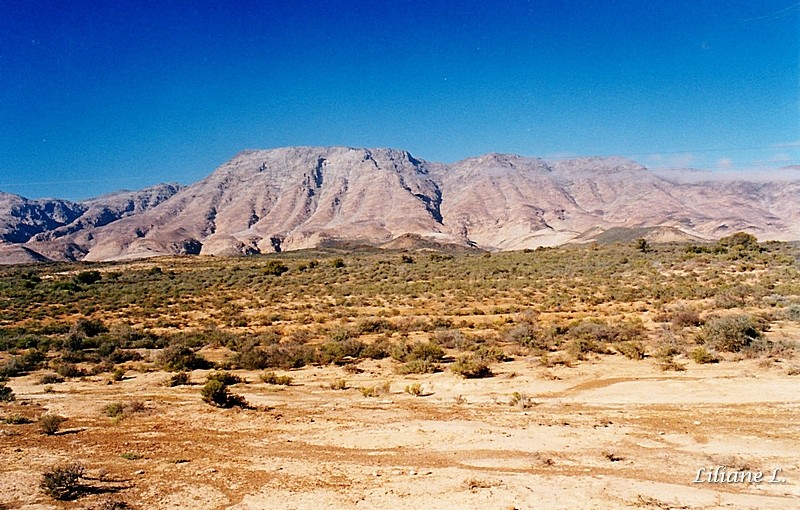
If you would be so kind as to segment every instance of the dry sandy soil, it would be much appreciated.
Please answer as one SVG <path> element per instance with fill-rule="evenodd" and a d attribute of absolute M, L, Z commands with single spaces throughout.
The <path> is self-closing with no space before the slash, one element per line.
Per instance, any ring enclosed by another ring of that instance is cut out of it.
<path fill-rule="evenodd" d="M 166 372 L 128 372 L 125 380 L 109 385 L 105 376 L 68 381 L 45 393 L 36 373 L 10 381 L 18 401 L 2 405 L 3 415 L 21 414 L 34 419 L 47 410 L 69 418 L 56 436 L 41 436 L 35 424 L 0 426 L 0 506 L 25 509 L 94 508 L 113 497 L 137 508 L 174 509 L 469 508 L 565 508 L 790 509 L 800 505 L 800 376 L 790 376 L 782 362 L 767 368 L 752 360 L 705 365 L 688 364 L 685 372 L 662 372 L 652 361 L 632 361 L 618 356 L 602 356 L 573 367 L 544 368 L 532 360 L 519 359 L 494 365 L 495 378 L 466 381 L 448 372 L 409 376 L 393 375 L 393 360 L 362 362 L 356 375 L 336 366 L 309 367 L 289 373 L 295 380 L 290 387 L 265 385 L 255 372 L 236 372 L 251 381 L 231 388 L 252 403 L 252 409 L 218 409 L 200 401 L 199 385 L 165 388 Z M 87 466 L 88 492 L 74 502 L 58 503 L 43 494 L 38 487 L 42 472 L 51 465 L 76 460 Z M 763 471 L 768 479 L 776 467 L 785 483 L 693 484 L 698 469 L 719 466 Z M 145 409 L 116 420 L 103 415 L 106 404 L 144 401 Z M 358 388 L 380 385 L 391 380 L 389 392 L 366 398 Z M 414 397 L 403 390 L 415 381 L 421 383 L 423 395 Z M 350 389 L 332 390 L 329 383 L 345 378 Z M 194 371 L 191 380 L 201 384 L 207 372 Z M 513 393 L 519 392 L 522 402 L 510 406 Z"/>

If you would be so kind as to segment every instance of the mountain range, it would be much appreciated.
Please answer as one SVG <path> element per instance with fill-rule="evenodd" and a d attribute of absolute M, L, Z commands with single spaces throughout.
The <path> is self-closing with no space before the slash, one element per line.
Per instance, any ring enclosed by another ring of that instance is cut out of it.
<path fill-rule="evenodd" d="M 656 173 L 629 159 L 615 157 L 581 158 L 556 161 L 494 153 L 449 164 L 423 161 L 402 150 L 335 147 L 291 147 L 241 152 L 200 181 L 190 185 L 164 184 L 138 191 L 123 191 L 79 202 L 54 199 L 28 199 L 0 191 L 0 263 L 122 260 L 174 254 L 239 255 L 352 244 L 405 248 L 443 246 L 497 251 L 617 238 L 625 231 L 656 241 L 711 240 L 742 230 L 761 239 L 800 240 L 800 169 L 788 168 L 775 177 L 745 175 L 722 178 L 696 171 L 687 179 L 680 174 Z"/>

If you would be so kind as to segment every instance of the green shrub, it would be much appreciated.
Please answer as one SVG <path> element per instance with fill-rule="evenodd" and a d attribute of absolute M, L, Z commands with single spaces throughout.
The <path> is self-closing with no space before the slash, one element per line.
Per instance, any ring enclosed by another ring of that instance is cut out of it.
<path fill-rule="evenodd" d="M 166 385 L 169 387 L 173 387 L 190 384 L 190 375 L 186 372 L 179 372 L 179 373 L 172 375 L 167 381 Z"/>
<path fill-rule="evenodd" d="M 394 328 L 391 322 L 386 319 L 380 318 L 366 318 L 361 320 L 357 323 L 355 328 L 359 334 L 383 333 L 382 332 L 392 331 Z"/>
<path fill-rule="evenodd" d="M 217 371 L 207 375 L 207 381 L 217 381 L 222 382 L 225 386 L 237 384 L 245 382 L 242 378 L 236 375 L 229 372 L 223 371 Z"/>
<path fill-rule="evenodd" d="M 747 250 L 758 250 L 759 248 L 756 236 L 743 232 L 737 232 L 729 236 L 719 239 L 718 246 L 729 248 L 737 248 Z"/>
<path fill-rule="evenodd" d="M 79 462 L 52 468 L 45 471 L 40 482 L 40 488 L 49 496 L 57 500 L 71 500 L 77 498 L 84 489 L 81 482 L 84 476 L 85 468 Z"/>
<path fill-rule="evenodd" d="M 39 429 L 42 434 L 49 435 L 53 435 L 57 433 L 61 425 L 67 419 L 58 415 L 50 414 L 44 414 L 39 418 L 38 423 Z"/>
<path fill-rule="evenodd" d="M 275 276 L 279 276 L 290 270 L 287 266 L 281 262 L 277 260 L 270 260 L 264 265 L 264 270 L 266 274 Z"/>
<path fill-rule="evenodd" d="M 108 332 L 108 329 L 101 320 L 97 319 L 80 318 L 74 323 L 69 332 L 70 336 L 81 338 L 89 338 L 94 337 L 102 333 Z"/>
<path fill-rule="evenodd" d="M 440 361 L 444 355 L 444 351 L 441 346 L 430 342 L 421 342 L 414 344 L 406 358 L 409 361 L 415 361 L 420 360 L 434 363 Z"/>
<path fill-rule="evenodd" d="M 699 340 L 710 348 L 725 352 L 739 352 L 748 347 L 754 342 L 762 337 L 762 330 L 767 326 L 746 313 L 712 318 L 708 320 L 702 329 Z"/>
<path fill-rule="evenodd" d="M 44 354 L 40 351 L 31 349 L 20 355 L 14 356 L 8 360 L 2 365 L 0 365 L 0 379 L 4 379 L 19 376 L 36 369 L 41 365 L 45 358 Z"/>
<path fill-rule="evenodd" d="M 209 404 L 223 408 L 230 408 L 235 406 L 242 407 L 248 407 L 246 400 L 240 396 L 230 393 L 226 384 L 219 380 L 212 379 L 207 382 L 201 390 L 201 396 L 203 401 Z"/>
<path fill-rule="evenodd" d="M 124 380 L 125 374 L 126 374 L 126 370 L 124 368 L 118 367 L 116 368 L 115 368 L 111 375 L 111 380 L 117 382 Z"/>
<path fill-rule="evenodd" d="M 251 346 L 233 355 L 231 362 L 236 367 L 251 370 L 259 370 L 269 368 L 281 368 L 285 369 L 300 368 L 310 363 L 315 363 L 319 361 L 319 354 L 315 346 L 294 343 L 286 345 L 271 345 L 264 347 Z"/>
<path fill-rule="evenodd" d="M 102 279 L 102 276 L 100 272 L 95 270 L 90 271 L 83 271 L 76 274 L 74 278 L 75 282 L 79 284 L 85 284 L 89 285 L 93 284 Z"/>
<path fill-rule="evenodd" d="M 333 390 L 345 390 L 349 388 L 347 381 L 343 379 L 338 379 L 331 383 L 330 384 L 330 388 Z"/>
<path fill-rule="evenodd" d="M 341 258 L 337 258 L 332 261 L 331 266 L 334 268 L 343 268 L 345 267 L 345 263 L 343 259 Z"/>
<path fill-rule="evenodd" d="M 591 338 L 585 337 L 571 339 L 566 347 L 566 351 L 572 356 L 577 359 L 585 359 L 587 353 L 591 353 L 604 354 L 608 353 L 607 349 L 599 342 Z"/>
<path fill-rule="evenodd" d="M 32 423 L 32 420 L 24 416 L 20 415 L 9 415 L 11 416 L 6 416 L 3 420 L 4 423 L 12 425 L 19 425 Z"/>
<path fill-rule="evenodd" d="M 461 357 L 451 365 L 450 370 L 455 374 L 467 378 L 482 378 L 491 377 L 493 374 L 487 363 L 483 360 L 471 355 Z"/>
<path fill-rule="evenodd" d="M 372 359 L 384 359 L 390 356 L 392 346 L 391 341 L 387 338 L 379 338 L 372 343 L 364 346 L 363 350 L 361 352 L 362 357 Z"/>
<path fill-rule="evenodd" d="M 261 375 L 260 378 L 264 383 L 274 385 L 282 385 L 291 386 L 293 379 L 289 376 L 280 376 L 273 372 L 269 372 Z"/>
<path fill-rule="evenodd" d="M 319 354 L 321 363 L 340 363 L 346 358 L 351 358 L 355 359 L 359 358 L 366 345 L 358 340 L 352 339 L 341 341 L 333 341 L 327 342 L 319 347 Z"/>
<path fill-rule="evenodd" d="M 417 397 L 422 395 L 422 387 L 420 383 L 413 383 L 411 384 L 406 386 L 405 388 L 405 392 L 409 394 Z"/>
<path fill-rule="evenodd" d="M 699 364 L 715 363 L 719 362 L 719 358 L 709 351 L 703 347 L 697 347 L 690 352 L 690 356 L 692 360 Z"/>
<path fill-rule="evenodd" d="M 521 393 L 516 391 L 512 393 L 512 394 L 509 400 L 509 406 L 515 407 L 519 407 L 523 409 L 528 409 L 536 405 L 536 402 L 530 397 L 524 393 Z"/>
<path fill-rule="evenodd" d="M 640 360 L 644 359 L 646 350 L 644 345 L 638 341 L 625 341 L 614 344 L 615 349 L 626 357 L 633 360 Z"/>
<path fill-rule="evenodd" d="M 103 410 L 103 415 L 114 418 L 122 416 L 124 413 L 124 404 L 117 402 L 106 405 Z"/>
<path fill-rule="evenodd" d="M 56 368 L 57 374 L 61 376 L 67 378 L 83 377 L 86 373 L 76 365 L 72 363 L 60 363 Z"/>
<path fill-rule="evenodd" d="M 172 345 L 163 350 L 157 358 L 157 362 L 164 370 L 171 371 L 183 371 L 210 368 L 211 364 L 201 356 L 197 355 L 190 347 L 183 345 Z"/>
<path fill-rule="evenodd" d="M 65 381 L 64 377 L 56 373 L 48 373 L 43 375 L 38 379 L 38 384 L 44 384 L 42 385 L 63 383 Z"/>

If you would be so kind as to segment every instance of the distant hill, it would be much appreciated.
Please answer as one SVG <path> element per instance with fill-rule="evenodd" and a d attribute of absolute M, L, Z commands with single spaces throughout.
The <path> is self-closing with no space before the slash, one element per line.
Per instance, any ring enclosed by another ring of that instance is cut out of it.
<path fill-rule="evenodd" d="M 542 159 L 492 153 L 450 164 L 425 162 L 402 150 L 335 147 L 292 147 L 278 149 L 241 152 L 204 179 L 187 187 L 167 183 L 136 192 L 121 192 L 86 201 L 34 200 L 0 192 L 0 261 L 7 263 L 40 260 L 119 260 L 173 254 L 240 255 L 336 245 L 364 245 L 418 249 L 454 249 L 511 250 L 576 242 L 625 242 L 641 236 L 652 241 L 710 240 L 744 230 L 762 239 L 800 240 L 800 179 L 784 169 L 779 180 L 736 178 L 715 179 L 713 174 L 700 173 L 689 181 L 655 174 L 634 161 L 621 158 L 582 158 L 550 162 Z"/>

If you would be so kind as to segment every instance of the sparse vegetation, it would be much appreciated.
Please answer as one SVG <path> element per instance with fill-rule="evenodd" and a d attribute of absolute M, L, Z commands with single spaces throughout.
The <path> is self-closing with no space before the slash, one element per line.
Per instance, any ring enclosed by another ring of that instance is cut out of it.
<path fill-rule="evenodd" d="M 84 265 L 99 269 L 104 279 L 94 284 L 76 282 L 74 266 L 56 264 L 37 266 L 38 280 L 22 276 L 31 269 L 0 267 L 4 321 L 0 328 L 0 377 L 27 377 L 0 386 L 22 401 L 3 404 L 3 419 L 10 444 L 18 436 L 28 442 L 38 426 L 24 426 L 47 408 L 74 416 L 75 426 L 54 438 L 41 438 L 43 450 L 88 436 L 78 425 L 118 432 L 159 421 L 162 409 L 173 421 L 187 420 L 171 406 L 201 406 L 217 426 L 238 424 L 285 430 L 316 421 L 312 427 L 327 427 L 331 419 L 344 422 L 370 412 L 376 422 L 399 408 L 408 414 L 470 420 L 501 412 L 503 424 L 521 420 L 539 427 L 573 427 L 577 436 L 613 422 L 650 433 L 692 430 L 693 420 L 707 425 L 711 419 L 701 406 L 685 408 L 664 404 L 671 417 L 664 423 L 662 409 L 641 408 L 635 418 L 609 411 L 604 417 L 590 416 L 586 409 L 552 408 L 555 394 L 587 391 L 608 365 L 618 369 L 609 378 L 685 381 L 717 374 L 747 373 L 758 386 L 760 370 L 770 370 L 769 377 L 798 377 L 795 336 L 800 314 L 800 247 L 784 243 L 671 245 L 652 242 L 643 253 L 630 238 L 613 246 L 565 247 L 492 254 L 408 252 L 413 262 L 404 262 L 402 251 L 315 251 L 235 258 L 164 258 L 154 262 Z M 196 389 L 147 388 L 149 416 L 126 421 L 114 431 L 115 421 L 138 411 L 123 393 L 157 380 L 173 387 L 204 379 L 208 368 L 217 368 Z M 149 469 L 161 457 L 132 443 L 122 448 L 117 443 L 107 456 L 130 469 Z M 265 412 L 223 413 L 200 402 L 223 408 L 249 405 L 235 393 L 245 374 L 253 383 L 246 390 L 276 407 L 258 407 Z M 612 461 L 621 454 L 601 436 L 589 451 L 594 463 Z M 58 434 L 64 418 L 42 416 L 39 426 L 43 433 Z M 574 459 L 553 451 L 543 451 L 540 458 L 569 465 Z M 405 374 L 388 399 L 389 384 L 380 382 L 394 371 Z M 168 452 L 166 460 L 184 457 L 195 462 L 195 452 Z M 126 369 L 130 380 L 102 391 L 108 381 L 125 378 Z M 57 290 L 57 282 L 80 286 L 80 291 Z M 290 269 L 275 275 L 270 259 Z M 78 399 L 86 413 L 62 403 Z M 690 370 L 692 378 L 658 371 L 671 371 Z M 443 398 L 404 399 L 434 392 Z M 47 433 L 41 425 L 46 420 L 55 420 Z M 494 375 L 496 382 L 472 380 Z M 743 414 L 734 423 L 745 430 Z M 87 483 L 100 485 L 93 472 Z M 550 465 L 533 458 L 536 468 Z M 327 397 L 333 407 L 317 405 Z M 723 367 L 710 365 L 724 357 Z M 145 453 L 149 460 L 134 464 Z M 158 369 L 173 373 L 147 374 Z"/>

